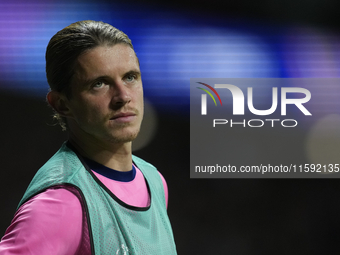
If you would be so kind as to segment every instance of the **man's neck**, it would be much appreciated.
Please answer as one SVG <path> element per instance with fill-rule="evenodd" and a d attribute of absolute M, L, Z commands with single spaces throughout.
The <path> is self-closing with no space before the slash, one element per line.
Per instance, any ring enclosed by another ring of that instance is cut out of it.
<path fill-rule="evenodd" d="M 71 133 L 69 140 L 70 142 L 76 149 L 81 155 L 105 166 L 118 171 L 130 171 L 132 166 L 132 155 L 131 142 L 118 144 L 116 143 L 99 141 L 94 139 L 85 139 L 87 140 L 80 139 Z"/>

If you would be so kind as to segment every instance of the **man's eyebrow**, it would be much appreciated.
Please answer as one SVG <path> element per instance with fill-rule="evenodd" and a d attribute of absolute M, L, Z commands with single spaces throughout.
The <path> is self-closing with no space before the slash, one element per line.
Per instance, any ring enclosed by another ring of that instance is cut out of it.
<path fill-rule="evenodd" d="M 87 86 L 96 81 L 101 80 L 106 80 L 111 79 L 109 75 L 99 75 L 101 76 L 91 77 L 77 77 L 78 83 L 80 83 L 85 86 Z M 141 71 L 138 69 L 132 69 L 124 74 L 123 77 L 124 77 L 128 75 L 136 75 L 141 76 Z"/>
<path fill-rule="evenodd" d="M 132 74 L 139 75 L 140 77 L 141 73 L 139 70 L 135 69 L 136 70 L 131 70 L 125 73 L 124 76 Z"/>
<path fill-rule="evenodd" d="M 106 75 L 102 75 L 102 76 L 87 78 L 79 80 L 80 83 L 84 86 L 89 86 L 94 82 L 104 80 L 110 80 L 111 78 L 110 76 Z M 135 70 L 131 70 L 127 72 L 122 76 L 125 77 L 129 75 L 136 75 L 140 77 L 141 76 L 141 72 L 137 69 Z"/>

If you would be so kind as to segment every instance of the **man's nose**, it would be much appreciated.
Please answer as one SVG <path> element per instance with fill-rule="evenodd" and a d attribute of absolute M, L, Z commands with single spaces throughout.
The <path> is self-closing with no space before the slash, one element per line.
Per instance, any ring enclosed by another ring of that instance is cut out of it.
<path fill-rule="evenodd" d="M 111 101 L 112 104 L 116 106 L 123 105 L 124 105 L 130 102 L 131 100 L 131 92 L 130 90 L 123 81 L 118 81 L 120 82 L 116 82 L 115 86 L 112 86 L 111 89 L 112 96 Z"/>

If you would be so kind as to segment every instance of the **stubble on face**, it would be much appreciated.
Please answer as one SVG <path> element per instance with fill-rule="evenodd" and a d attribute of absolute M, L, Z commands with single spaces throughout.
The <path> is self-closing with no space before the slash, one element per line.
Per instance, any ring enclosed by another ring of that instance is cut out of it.
<path fill-rule="evenodd" d="M 140 122 L 138 126 L 135 130 L 136 131 L 125 134 L 125 136 L 121 135 L 122 136 L 116 136 L 112 135 L 107 137 L 107 141 L 111 143 L 126 143 L 131 142 L 135 139 L 136 139 L 140 131 L 141 121 Z M 121 109 L 117 112 L 124 111 L 134 112 L 135 114 L 138 118 L 142 118 L 143 115 L 143 109 L 141 109 L 142 112 L 141 112 L 137 109 L 130 108 L 126 109 Z M 118 125 L 115 125 L 115 128 L 117 132 L 120 128 L 122 130 L 126 129 L 131 126 L 131 123 L 122 123 Z"/>

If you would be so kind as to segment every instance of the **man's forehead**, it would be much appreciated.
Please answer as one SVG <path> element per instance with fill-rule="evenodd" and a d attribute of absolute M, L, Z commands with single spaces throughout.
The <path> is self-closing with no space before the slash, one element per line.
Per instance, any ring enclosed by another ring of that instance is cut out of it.
<path fill-rule="evenodd" d="M 101 75 L 105 75 L 122 74 L 131 71 L 140 72 L 138 59 L 133 49 L 127 45 L 123 44 L 117 44 L 113 46 L 99 46 L 89 50 L 85 52 L 78 57 L 75 69 L 75 73 L 78 78 L 82 78 L 82 77 L 87 79 L 93 76 Z"/>

